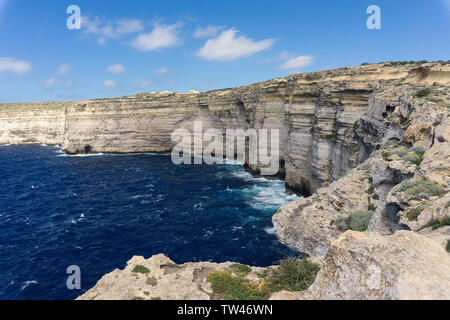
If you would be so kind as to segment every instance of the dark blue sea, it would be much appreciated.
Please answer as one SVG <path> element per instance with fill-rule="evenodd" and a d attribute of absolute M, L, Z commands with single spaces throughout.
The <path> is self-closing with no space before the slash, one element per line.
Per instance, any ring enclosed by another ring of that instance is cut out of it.
<path fill-rule="evenodd" d="M 258 266 L 267 266 L 293 253 L 277 241 L 272 228 L 271 217 L 281 205 L 298 198 L 287 194 L 283 181 L 255 179 L 239 165 L 173 165 L 169 155 L 150 154 L 73 156 L 65 155 L 59 148 L 47 146 L 0 146 L 0 299 L 74 299 L 95 285 L 104 274 L 125 266 L 127 261 L 135 255 L 148 257 L 160 253 L 165 254 L 177 263 L 193 261 L 233 261 Z M 68 291 L 66 268 L 71 265 L 78 265 L 81 269 L 82 290 Z"/>

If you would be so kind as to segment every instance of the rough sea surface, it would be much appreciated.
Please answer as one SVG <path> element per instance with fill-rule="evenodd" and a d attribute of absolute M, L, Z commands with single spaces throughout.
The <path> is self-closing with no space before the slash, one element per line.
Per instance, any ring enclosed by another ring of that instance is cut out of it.
<path fill-rule="evenodd" d="M 258 266 L 270 265 L 293 253 L 279 242 L 273 233 L 271 217 L 281 205 L 298 198 L 286 193 L 283 181 L 255 179 L 239 165 L 201 166 L 173 165 L 169 156 L 148 154 L 122 155 L 67 156 L 59 148 L 46 146 L 0 146 L 0 299 L 74 299 L 95 285 L 101 277 L 117 268 L 123 268 L 132 256 L 141 255 L 147 258 L 158 253 L 165 254 L 177 263 L 193 261 L 233 261 Z M 71 265 L 78 265 L 81 269 L 82 290 L 68 291 L 66 268 Z"/>

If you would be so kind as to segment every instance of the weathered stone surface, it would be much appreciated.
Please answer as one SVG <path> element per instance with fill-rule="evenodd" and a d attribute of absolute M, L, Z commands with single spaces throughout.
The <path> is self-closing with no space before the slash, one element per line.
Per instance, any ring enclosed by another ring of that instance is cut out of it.
<path fill-rule="evenodd" d="M 232 263 L 228 262 L 219 264 L 207 262 L 189 263 L 178 265 L 164 255 L 160 254 L 147 259 L 137 256 L 133 257 L 127 264 L 126 268 L 122 270 L 117 269 L 110 273 L 102 277 L 94 287 L 78 298 L 78 300 L 122 300 L 141 299 L 150 300 L 155 298 L 165 300 L 209 300 L 212 293 L 211 286 L 206 277 L 212 272 L 219 270 L 230 270 Z M 257 274 L 264 270 L 263 268 L 253 267 L 249 274 L 244 278 L 254 281 L 260 280 Z M 136 266 L 142 266 L 150 270 L 146 273 L 132 272 Z"/>
<path fill-rule="evenodd" d="M 330 248 L 315 282 L 304 294 L 298 297 L 304 299 L 393 299 L 397 300 L 416 299 L 445 300 L 450 299 L 450 256 L 439 243 L 416 233 L 408 231 L 399 231 L 390 236 L 383 236 L 379 234 L 369 232 L 363 233 L 348 231 L 337 239 L 331 241 Z"/>

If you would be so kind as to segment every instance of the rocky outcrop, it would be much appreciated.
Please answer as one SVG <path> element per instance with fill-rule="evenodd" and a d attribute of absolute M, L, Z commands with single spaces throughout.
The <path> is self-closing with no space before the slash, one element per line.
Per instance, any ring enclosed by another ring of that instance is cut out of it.
<path fill-rule="evenodd" d="M 309 198 L 290 203 L 278 211 L 273 220 L 276 233 L 281 242 L 300 252 L 307 254 L 319 260 L 326 256 L 331 238 L 336 238 L 345 231 L 337 222 L 353 213 L 365 211 L 371 217 L 366 230 L 388 235 L 392 234 L 398 230 L 411 230 L 421 232 L 431 238 L 439 239 L 443 245 L 445 238 L 450 239 L 448 232 L 450 205 L 448 194 L 450 187 L 449 124 L 450 88 L 436 83 L 430 87 L 400 82 L 386 85 L 371 96 L 366 111 L 355 126 L 355 136 L 370 156 L 366 161 L 326 187 L 319 190 Z"/>
<path fill-rule="evenodd" d="M 384 300 L 446 300 L 450 298 L 450 257 L 439 243 L 413 232 L 407 231 L 399 231 L 390 236 L 383 236 L 379 234 L 370 232 L 363 233 L 348 231 L 336 240 L 332 240 L 326 257 L 322 265 L 317 278 L 313 285 L 303 294 L 297 294 L 297 298 L 312 300 L 322 299 L 357 300 L 361 299 Z"/>
<path fill-rule="evenodd" d="M 78 298 L 78 300 L 150 300 L 154 299 L 173 300 L 210 300 L 213 293 L 210 282 L 207 281 L 207 276 L 213 272 L 226 270 L 233 271 L 233 264 L 229 262 L 219 264 L 210 262 L 188 263 L 180 265 L 176 264 L 166 256 L 160 254 L 147 259 L 140 257 L 133 257 L 127 264 L 126 268 L 122 270 L 117 269 L 103 277 L 98 282 L 94 287 Z M 260 281 L 258 274 L 262 272 L 264 268 L 253 267 L 244 278 L 253 281 Z"/>

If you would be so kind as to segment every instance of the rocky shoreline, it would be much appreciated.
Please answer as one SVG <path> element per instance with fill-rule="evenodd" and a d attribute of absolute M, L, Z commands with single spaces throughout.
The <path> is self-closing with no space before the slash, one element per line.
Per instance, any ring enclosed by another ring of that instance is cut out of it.
<path fill-rule="evenodd" d="M 130 97 L 62 103 L 16 104 L 0 104 L 0 144 L 16 144 L 33 143 L 60 144 L 67 153 L 134 152 L 169 152 L 173 146 L 170 137 L 173 130 L 180 127 L 191 129 L 194 121 L 202 121 L 205 128 L 280 129 L 280 161 L 287 185 L 306 195 L 311 195 L 283 207 L 272 217 L 276 233 L 280 241 L 295 250 L 308 255 L 311 261 L 321 266 L 317 277 L 308 290 L 301 292 L 277 291 L 266 297 L 274 299 L 450 299 L 450 196 L 448 192 L 450 185 L 450 65 L 446 63 L 383 63 L 307 74 L 293 75 L 248 86 L 203 93 L 148 93 Z M 117 270 L 103 277 L 95 287 L 83 295 L 80 299 L 209 299 L 215 296 L 208 277 L 213 272 L 223 271 L 231 281 L 265 290 L 268 279 L 257 275 L 265 272 L 260 268 L 253 268 L 243 277 L 229 268 L 233 263 L 220 264 L 200 263 L 177 266 L 166 257 L 157 256 L 149 259 L 134 257 L 123 271 Z M 132 272 L 138 266 L 146 267 L 146 273 Z M 257 175 L 261 166 L 255 165 L 248 168 Z"/>

